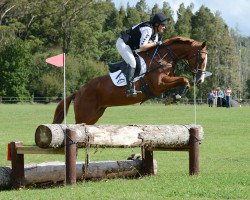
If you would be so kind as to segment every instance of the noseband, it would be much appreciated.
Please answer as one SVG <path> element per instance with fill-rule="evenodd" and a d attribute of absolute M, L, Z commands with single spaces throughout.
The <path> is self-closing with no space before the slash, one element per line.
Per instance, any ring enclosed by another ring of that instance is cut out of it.
<path fill-rule="evenodd" d="M 208 53 L 207 51 L 203 51 L 199 49 L 198 49 L 196 53 L 188 58 L 189 59 L 194 58 L 192 57 L 196 57 L 196 62 L 195 66 L 197 66 L 193 69 L 191 70 L 189 67 L 190 71 L 194 74 L 197 74 L 199 72 L 203 73 L 201 74 L 205 73 L 205 71 L 201 69 L 199 69 L 199 67 L 202 63 L 201 62 L 201 55 L 204 54 L 208 54 Z M 186 60 L 186 64 L 189 66 L 188 62 Z"/>

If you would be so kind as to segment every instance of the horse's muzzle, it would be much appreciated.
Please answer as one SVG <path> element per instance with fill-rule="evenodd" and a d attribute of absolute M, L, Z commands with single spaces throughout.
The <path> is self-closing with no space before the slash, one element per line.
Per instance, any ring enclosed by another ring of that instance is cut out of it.
<path fill-rule="evenodd" d="M 200 84 L 204 82 L 205 76 L 205 72 L 201 71 L 198 71 L 195 76 L 195 82 L 196 84 Z"/>

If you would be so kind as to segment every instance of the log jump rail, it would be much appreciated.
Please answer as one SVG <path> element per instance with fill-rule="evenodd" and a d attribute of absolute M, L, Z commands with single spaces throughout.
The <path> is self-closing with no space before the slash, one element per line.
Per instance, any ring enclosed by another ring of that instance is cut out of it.
<path fill-rule="evenodd" d="M 74 184 L 77 179 L 103 178 L 102 175 L 94 175 L 94 172 L 91 172 L 91 165 L 95 170 L 97 165 L 102 168 L 100 163 L 90 163 L 88 160 L 83 163 L 76 162 L 76 151 L 77 147 L 83 147 L 87 148 L 94 147 L 141 147 L 142 160 L 139 159 L 123 161 L 110 161 L 107 167 L 107 162 L 103 162 L 105 166 L 102 173 L 106 174 L 107 179 L 107 171 L 114 171 L 115 165 L 118 165 L 117 172 L 113 177 L 122 177 L 135 176 L 140 170 L 140 174 L 149 175 L 156 175 L 156 162 L 153 158 L 153 151 L 189 151 L 189 175 L 199 175 L 199 146 L 204 134 L 203 128 L 199 125 L 131 125 L 127 126 L 117 125 L 92 125 L 76 124 L 72 125 L 54 124 L 42 124 L 36 129 L 35 136 L 35 142 L 38 147 L 31 147 L 23 146 L 22 142 L 10 142 L 11 156 L 11 166 L 12 164 L 11 176 L 14 180 L 14 187 L 22 187 L 28 184 L 43 181 L 29 180 L 24 164 L 24 154 L 65 154 L 65 159 L 66 165 L 60 167 L 66 170 L 66 184 Z M 62 174 L 59 179 L 57 176 L 54 181 L 62 181 L 65 176 Z M 66 152 L 64 152 L 65 141 L 63 140 L 66 136 Z M 127 173 L 121 173 L 121 164 L 123 164 L 122 171 Z M 51 174 L 53 174 L 56 169 L 53 167 Z M 88 172 L 86 167 L 88 162 Z"/>

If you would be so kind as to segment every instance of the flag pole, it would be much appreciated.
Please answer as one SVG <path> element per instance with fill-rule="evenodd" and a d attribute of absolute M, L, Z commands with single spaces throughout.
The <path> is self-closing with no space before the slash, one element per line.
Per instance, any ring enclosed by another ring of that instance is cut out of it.
<path fill-rule="evenodd" d="M 67 127 L 66 110 L 66 72 L 65 57 L 65 53 L 62 54 L 48 58 L 46 59 L 46 63 L 48 63 L 57 67 L 63 67 L 63 94 L 64 106 L 63 110 L 64 114 L 64 122 L 65 128 L 64 139 L 65 161 L 65 185 L 66 183 L 66 136 L 67 138 L 66 131 Z"/>
<path fill-rule="evenodd" d="M 65 53 L 63 53 L 63 64 L 64 68 L 63 66 L 64 72 L 63 71 L 64 77 L 63 75 L 64 78 L 64 124 L 66 125 L 67 124 L 66 115 L 66 73 L 65 58 Z"/>
<path fill-rule="evenodd" d="M 63 53 L 63 86 L 64 84 L 63 89 L 64 87 L 63 91 L 64 105 L 64 123 L 65 127 L 64 138 L 64 144 L 65 160 L 65 174 L 64 183 L 66 186 L 66 181 L 67 177 L 66 179 L 67 174 L 66 163 L 66 149 L 67 151 L 66 143 L 66 139 L 67 135 L 66 130 L 67 130 L 66 125 L 67 125 L 66 114 L 66 73 L 65 58 L 65 53 Z"/>

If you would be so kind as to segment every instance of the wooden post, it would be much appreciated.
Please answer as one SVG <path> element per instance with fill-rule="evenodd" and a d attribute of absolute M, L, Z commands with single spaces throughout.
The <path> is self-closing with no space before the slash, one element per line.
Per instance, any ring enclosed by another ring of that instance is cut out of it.
<path fill-rule="evenodd" d="M 154 170 L 153 152 L 154 151 L 148 150 L 146 147 L 142 147 L 142 168 L 144 175 L 155 175 Z"/>
<path fill-rule="evenodd" d="M 21 188 L 25 186 L 25 182 L 24 165 L 24 155 L 22 154 L 17 154 L 17 147 L 23 146 L 23 143 L 21 142 L 11 142 L 11 158 L 12 172 L 12 176 L 14 180 L 13 183 L 14 187 L 19 188 Z"/>
<path fill-rule="evenodd" d="M 199 173 L 199 137 L 199 132 L 198 128 L 190 128 L 190 134 L 189 147 L 190 145 L 189 152 L 189 174 L 192 175 L 198 175 Z"/>
<path fill-rule="evenodd" d="M 76 152 L 77 148 L 76 143 L 76 133 L 74 130 L 70 129 L 66 129 L 66 150 L 65 154 L 66 168 L 66 184 L 72 185 L 76 184 Z"/>

